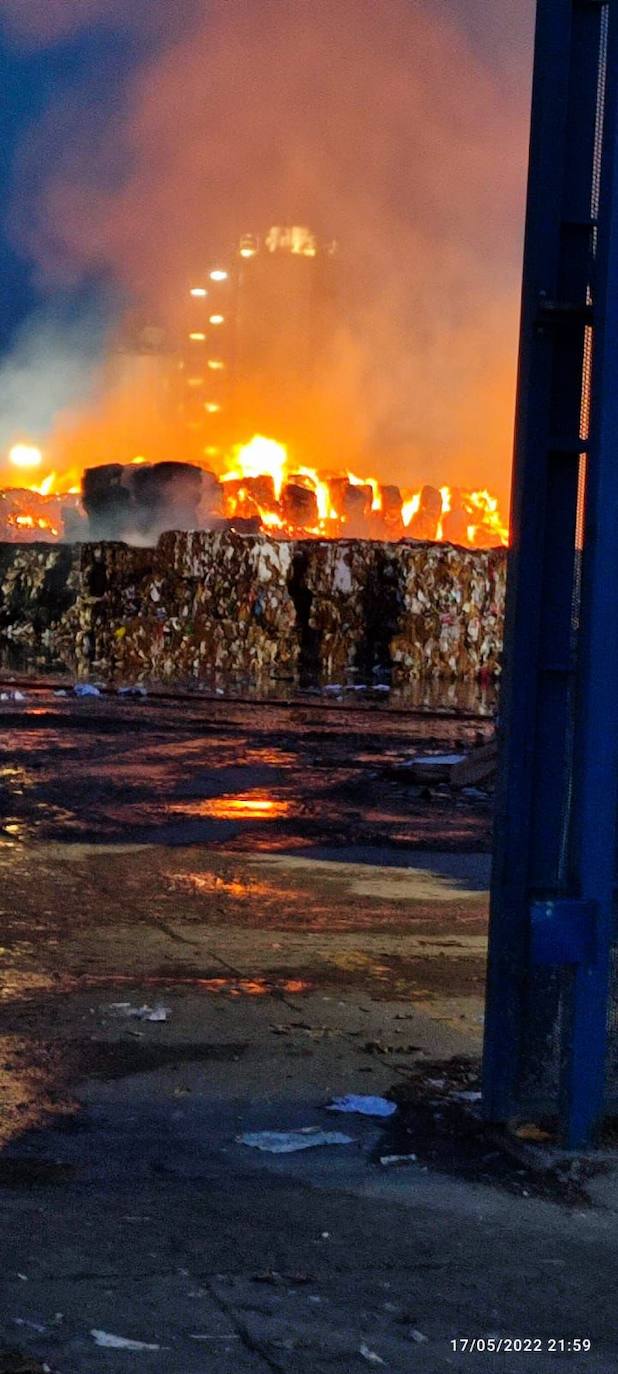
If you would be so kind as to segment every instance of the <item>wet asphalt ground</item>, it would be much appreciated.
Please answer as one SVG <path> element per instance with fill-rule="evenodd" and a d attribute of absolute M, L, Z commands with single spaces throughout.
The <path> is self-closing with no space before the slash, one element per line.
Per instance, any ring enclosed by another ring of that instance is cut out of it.
<path fill-rule="evenodd" d="M 416 715 L 376 705 L 57 697 L 50 690 L 0 704 L 2 815 L 0 842 L 3 982 L 0 1000 L 0 1373 L 118 1374 L 129 1367 L 175 1374 L 279 1370 L 281 1374 L 355 1374 L 371 1365 L 434 1374 L 555 1368 L 530 1356 L 453 1352 L 457 1335 L 554 1336 L 565 1330 L 595 1337 L 594 1357 L 569 1358 L 570 1374 L 610 1374 L 618 1354 L 611 1305 L 603 1299 L 615 1265 L 615 1201 L 600 1182 L 562 1202 L 531 1192 L 525 1172 L 512 1167 L 507 1186 L 492 1173 L 491 1148 L 478 1171 L 460 1169 L 459 1126 L 443 1133 L 435 1156 L 401 1107 L 396 1123 L 324 1112 L 331 1097 L 351 1092 L 409 1099 L 419 1078 L 438 1084 L 422 1107 L 430 1121 L 451 1119 L 448 1060 L 474 1088 L 482 1030 L 491 801 L 482 795 L 410 787 L 400 764 L 419 749 L 455 753 L 488 733 L 487 721 Z M 276 1156 L 240 1144 L 242 1133 L 309 1127 L 343 1129 L 351 1143 Z M 379 1162 L 396 1148 L 411 1158 L 392 1168 Z M 131 1014 L 145 1006 L 163 1019 L 144 1021 Z"/>

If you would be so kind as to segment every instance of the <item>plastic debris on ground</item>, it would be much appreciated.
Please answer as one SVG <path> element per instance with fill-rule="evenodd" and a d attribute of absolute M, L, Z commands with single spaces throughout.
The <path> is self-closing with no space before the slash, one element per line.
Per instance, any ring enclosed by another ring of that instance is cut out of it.
<path fill-rule="evenodd" d="M 327 1110 L 345 1113 L 358 1114 L 373 1117 L 386 1118 L 392 1116 L 397 1110 L 397 1104 L 379 1096 L 349 1094 L 335 1099 L 327 1105 Z"/>
<path fill-rule="evenodd" d="M 160 1351 L 160 1345 L 156 1343 L 148 1343 L 129 1339 L 111 1334 L 99 1329 L 92 1329 L 90 1333 L 94 1339 L 96 1345 L 103 1348 L 116 1349 L 123 1349 L 135 1351 Z"/>
<path fill-rule="evenodd" d="M 359 1352 L 367 1362 L 374 1364 L 382 1365 L 386 1364 L 384 1360 L 364 1342 L 362 1342 L 359 1349 Z"/>
<path fill-rule="evenodd" d="M 108 1009 L 116 1015 L 138 1020 L 156 1023 L 166 1022 L 171 1017 L 171 1009 L 161 1004 L 157 1004 L 152 1008 L 148 1006 L 134 1007 L 129 1003 L 114 1003 L 109 1005 Z"/>
<path fill-rule="evenodd" d="M 452 1098 L 458 1101 L 468 1103 L 479 1103 L 482 1099 L 482 1095 L 481 1091 L 456 1091 L 451 1094 Z"/>
<path fill-rule="evenodd" d="M 122 687 L 118 689 L 117 694 L 119 697 L 138 698 L 146 698 L 148 694 L 146 688 L 140 684 L 134 684 L 136 685 Z"/>
<path fill-rule="evenodd" d="M 18 690 L 12 690 L 8 691 L 2 691 L 0 694 L 0 700 L 5 701 L 22 702 L 27 700 L 27 694 L 24 693 Z"/>
<path fill-rule="evenodd" d="M 390 1167 L 403 1166 L 417 1162 L 417 1158 L 416 1154 L 394 1154 L 390 1155 L 380 1156 L 380 1164 L 384 1167 Z"/>
<path fill-rule="evenodd" d="M 284 1154 L 321 1146 L 354 1144 L 353 1138 L 340 1132 L 332 1131 L 325 1131 L 318 1127 L 306 1127 L 285 1132 L 268 1131 L 244 1133 L 236 1136 L 236 1142 L 265 1152 L 276 1154 Z"/>
<path fill-rule="evenodd" d="M 99 697 L 101 693 L 100 689 L 92 684 L 88 683 L 77 683 L 73 688 L 73 694 L 78 697 Z"/>
<path fill-rule="evenodd" d="M 409 1338 L 416 1343 L 420 1344 L 428 1342 L 428 1337 L 417 1329 L 412 1329 L 409 1333 Z"/>

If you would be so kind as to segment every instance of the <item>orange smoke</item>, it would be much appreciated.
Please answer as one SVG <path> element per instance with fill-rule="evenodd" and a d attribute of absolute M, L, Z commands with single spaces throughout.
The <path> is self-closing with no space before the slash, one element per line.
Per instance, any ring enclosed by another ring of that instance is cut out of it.
<path fill-rule="evenodd" d="M 122 177 L 109 177 L 109 127 L 85 118 L 83 92 L 50 106 L 26 140 L 19 169 L 22 200 L 13 217 L 13 235 L 52 282 L 74 280 L 105 267 L 150 315 L 176 327 L 196 272 L 248 232 L 261 232 L 273 222 L 307 224 L 341 244 L 342 306 L 338 334 L 324 354 L 312 394 L 294 428 L 330 469 L 370 472 L 413 491 L 421 481 L 494 491 L 504 503 L 509 476 L 528 97 L 528 8 L 504 4 L 497 18 L 474 0 L 465 9 L 477 15 L 482 43 L 493 34 L 491 54 L 457 20 L 458 6 L 370 0 L 194 0 L 184 33 L 177 22 L 173 42 L 149 48 L 127 91 L 126 114 L 114 111 L 113 147 L 128 156 Z M 149 25 L 148 13 L 170 14 L 170 5 L 151 0 L 0 0 L 16 31 L 49 42 L 84 22 Z M 109 420 L 100 406 L 72 432 L 64 416 L 45 442 L 58 469 L 117 458 L 115 402 Z M 136 449 L 157 458 L 168 442 L 162 419 Z M 178 437 L 165 456 L 180 456 Z"/>

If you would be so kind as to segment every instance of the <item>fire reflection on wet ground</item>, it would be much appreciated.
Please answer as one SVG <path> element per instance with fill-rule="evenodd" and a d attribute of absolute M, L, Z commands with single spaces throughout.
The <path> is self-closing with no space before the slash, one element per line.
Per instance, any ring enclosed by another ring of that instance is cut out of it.
<path fill-rule="evenodd" d="M 226 820 L 244 819 L 249 820 L 277 820 L 293 814 L 293 805 L 291 801 L 257 796 L 250 793 L 238 796 L 226 796 L 192 801 L 172 803 L 169 810 L 182 815 L 211 817 Z"/>
<path fill-rule="evenodd" d="M 212 1006 L 223 1020 L 235 1008 L 261 1008 L 303 1005 L 356 996 L 383 1006 L 393 996 L 432 1004 L 456 984 L 464 998 L 479 998 L 482 981 L 486 899 L 484 883 L 425 874 L 421 851 L 428 845 L 459 852 L 459 861 L 488 843 L 489 805 L 483 798 L 467 802 L 437 792 L 429 799 L 392 778 L 391 762 L 419 747 L 448 748 L 475 741 L 479 722 L 429 722 L 350 711 L 314 713 L 200 703 L 101 700 L 86 705 L 65 699 L 0 711 L 6 728 L 0 743 L 0 870 L 1 906 L 0 1089 L 10 1108 L 0 1120 L 0 1144 L 51 1113 L 70 1111 L 72 1084 L 90 1058 L 105 1057 L 110 1035 L 163 1044 L 167 1027 L 109 1026 L 104 1005 L 124 998 L 136 1003 L 170 1000 L 176 1009 L 191 1000 L 198 1020 Z M 81 1037 L 87 1047 L 81 1059 L 72 1046 Z M 440 931 L 450 938 L 449 948 L 436 942 Z"/>
<path fill-rule="evenodd" d="M 482 798 L 456 798 L 436 791 L 429 800 L 388 773 L 393 760 L 403 760 L 418 747 L 445 749 L 473 742 L 491 727 L 481 721 L 412 718 L 407 715 L 325 707 L 311 711 L 224 702 L 173 703 L 167 700 L 58 700 L 51 699 L 5 709 L 6 732 L 0 748 L 0 797 L 6 838 L 178 844 L 199 842 L 260 850 L 326 845 L 344 848 L 350 844 L 403 848 L 444 843 L 444 847 L 479 848 L 489 844 L 489 808 Z"/>

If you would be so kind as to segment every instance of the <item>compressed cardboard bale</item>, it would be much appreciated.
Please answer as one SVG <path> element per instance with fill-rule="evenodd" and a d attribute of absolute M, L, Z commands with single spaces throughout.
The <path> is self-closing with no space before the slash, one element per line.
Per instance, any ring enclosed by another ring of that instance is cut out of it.
<path fill-rule="evenodd" d="M 151 573 L 142 586 L 139 617 L 126 624 L 126 633 L 118 639 L 114 656 L 114 673 L 181 679 L 220 676 L 258 681 L 273 675 L 293 675 L 298 655 L 295 608 L 287 587 L 292 557 L 289 543 L 259 536 L 248 537 L 218 530 L 184 535 L 173 532 L 161 537 Z"/>
<path fill-rule="evenodd" d="M 18 645 L 31 651 L 33 658 L 48 657 L 46 639 L 51 626 L 64 615 L 72 603 L 73 593 L 69 583 L 73 559 L 71 548 L 66 546 L 34 545 L 27 546 L 4 544 L 0 546 L 0 639 L 7 645 Z"/>
<path fill-rule="evenodd" d="M 391 644 L 394 677 L 398 682 L 426 676 L 465 679 L 497 672 L 503 615 L 505 551 L 482 552 L 436 543 L 406 543 L 399 545 L 403 571 L 403 591 L 400 624 Z"/>
<path fill-rule="evenodd" d="M 82 477 L 82 503 L 89 522 L 89 538 L 94 540 L 101 539 L 121 539 L 129 534 L 134 528 L 133 498 L 129 479 L 131 470 L 120 464 L 107 464 L 85 470 Z"/>
<path fill-rule="evenodd" d="M 289 482 L 283 489 L 281 500 L 281 513 L 285 523 L 299 530 L 311 529 L 317 526 L 319 519 L 318 505 L 316 495 L 314 491 L 298 483 Z"/>
<path fill-rule="evenodd" d="M 345 540 L 273 540 L 264 535 L 246 536 L 227 531 L 164 533 L 156 548 L 101 542 L 74 546 L 0 544 L 0 643 L 22 645 L 35 663 L 43 651 L 81 678 L 95 675 L 110 681 L 207 679 L 265 681 L 281 676 L 295 678 L 300 667 L 324 678 L 337 678 L 356 668 L 365 673 L 392 663 L 395 681 L 436 677 L 454 681 L 493 676 L 499 671 L 504 611 L 506 556 L 504 549 L 480 551 L 433 543 Z"/>
<path fill-rule="evenodd" d="M 164 461 L 149 465 L 134 466 L 131 475 L 131 490 L 136 531 L 155 542 L 164 530 L 189 530 L 198 528 L 203 479 L 202 470 L 195 465 L 185 462 Z"/>
<path fill-rule="evenodd" d="M 358 655 L 365 636 L 365 610 L 366 590 L 375 555 L 373 542 L 366 540 L 323 540 L 303 544 L 304 566 L 300 579 L 308 594 L 308 625 L 313 634 L 316 647 L 316 673 L 326 679 L 343 675 L 356 665 Z"/>
<path fill-rule="evenodd" d="M 419 508 L 411 518 L 408 528 L 408 537 L 422 541 L 432 541 L 436 539 L 442 512 L 442 497 L 439 490 L 426 484 L 421 490 Z"/>

